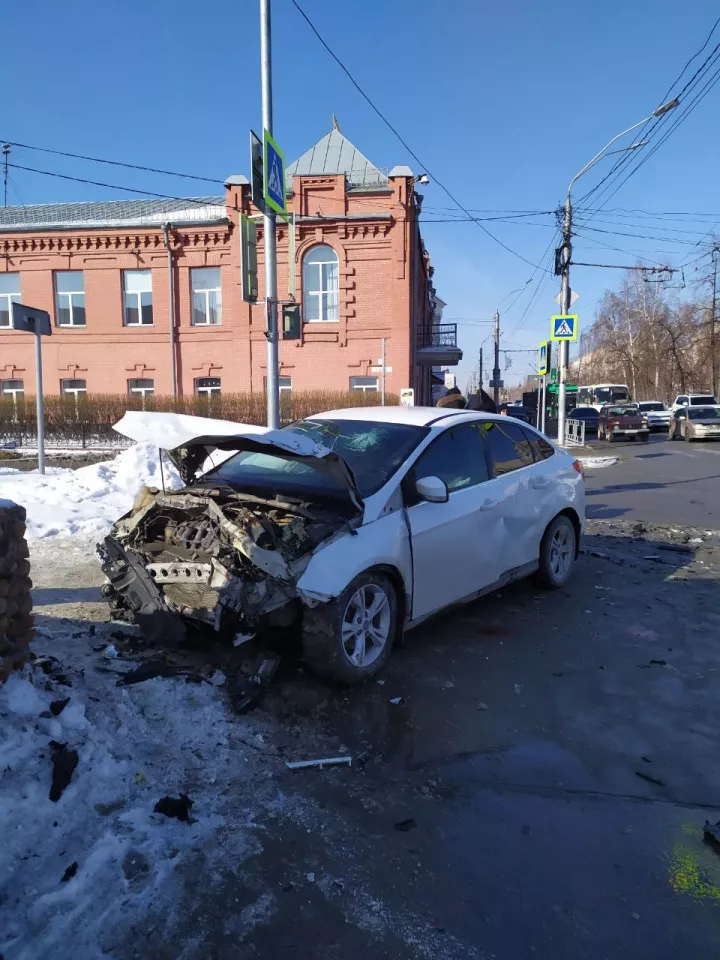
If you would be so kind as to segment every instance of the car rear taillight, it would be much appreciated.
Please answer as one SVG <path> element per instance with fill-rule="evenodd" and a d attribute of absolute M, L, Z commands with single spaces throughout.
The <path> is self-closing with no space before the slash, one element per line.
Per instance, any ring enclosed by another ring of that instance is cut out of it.
<path fill-rule="evenodd" d="M 584 467 L 581 461 L 577 459 L 573 461 L 573 466 L 576 471 L 584 478 Z"/>

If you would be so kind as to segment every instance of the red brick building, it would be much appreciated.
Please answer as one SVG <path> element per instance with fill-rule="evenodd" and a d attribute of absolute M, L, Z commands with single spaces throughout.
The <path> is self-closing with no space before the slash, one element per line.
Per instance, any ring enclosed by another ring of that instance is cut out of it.
<path fill-rule="evenodd" d="M 266 352 L 262 251 L 262 220 L 251 202 L 247 178 L 229 177 L 225 196 L 179 200 L 129 200 L 0 208 L 0 390 L 4 395 L 35 392 L 33 337 L 10 329 L 10 302 L 15 301 L 50 311 L 54 333 L 44 341 L 43 370 L 45 393 L 178 393 L 264 391 Z M 456 365 L 461 358 L 453 325 L 440 325 L 430 263 L 416 220 L 421 203 L 410 168 L 394 167 L 387 175 L 371 164 L 341 133 L 334 122 L 333 129 L 288 169 L 288 208 L 295 216 L 293 257 L 288 224 L 278 221 L 278 295 L 289 301 L 295 276 L 295 297 L 302 305 L 302 337 L 280 343 L 281 389 L 379 390 L 382 338 L 386 339 L 387 392 L 414 386 L 417 401 L 429 402 L 432 365 Z M 239 214 L 258 217 L 259 297 L 255 305 L 242 300 Z"/>

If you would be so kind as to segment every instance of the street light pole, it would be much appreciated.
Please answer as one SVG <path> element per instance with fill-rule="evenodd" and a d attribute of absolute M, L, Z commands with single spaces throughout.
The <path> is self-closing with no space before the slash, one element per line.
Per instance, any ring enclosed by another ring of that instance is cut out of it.
<path fill-rule="evenodd" d="M 499 310 L 496 310 L 494 317 L 494 357 L 493 380 L 493 399 L 497 408 L 499 402 L 499 389 L 500 373 L 499 358 L 500 336 L 500 319 Z"/>
<path fill-rule="evenodd" d="M 710 321 L 711 366 L 711 386 L 713 396 L 717 398 L 718 384 L 718 370 L 716 352 L 716 327 L 717 295 L 718 255 L 719 249 L 715 244 L 712 251 L 713 273 L 712 306 L 712 311 Z"/>
<path fill-rule="evenodd" d="M 263 218 L 265 273 L 267 360 L 266 392 L 267 398 L 267 425 L 272 429 L 278 429 L 280 425 L 279 410 L 279 359 L 278 350 L 276 214 L 266 203 Z M 262 91 L 262 117 L 263 127 L 271 136 L 273 133 L 272 76 L 271 25 L 270 0 L 260 0 L 261 81 Z"/>
<path fill-rule="evenodd" d="M 560 303 L 561 313 L 565 315 L 569 314 L 571 294 L 570 273 L 572 246 L 572 206 L 571 193 L 575 182 L 603 158 L 614 153 L 633 151 L 645 145 L 646 141 L 640 141 L 614 151 L 607 151 L 610 146 L 624 136 L 653 119 L 663 115 L 679 105 L 679 99 L 676 98 L 660 106 L 649 116 L 624 130 L 613 138 L 571 179 L 567 191 L 563 217 L 561 256 L 558 268 L 561 278 L 561 292 Z M 565 445 L 566 397 L 566 383 L 569 349 L 568 341 L 561 341 L 559 345 L 558 425 L 558 444 Z"/>

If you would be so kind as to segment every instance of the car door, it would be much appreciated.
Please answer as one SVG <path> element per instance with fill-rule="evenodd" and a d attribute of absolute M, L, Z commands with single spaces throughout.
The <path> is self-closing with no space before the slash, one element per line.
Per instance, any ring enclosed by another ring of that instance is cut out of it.
<path fill-rule="evenodd" d="M 498 496 L 489 477 L 480 420 L 449 428 L 424 451 L 404 481 L 403 487 L 411 539 L 413 563 L 413 619 L 427 615 L 471 595 L 483 587 L 496 582 L 500 573 L 500 547 L 503 535 L 502 520 L 497 510 Z M 416 480 L 431 476 L 440 477 L 448 486 L 448 500 L 444 504 L 420 501 L 415 489 Z"/>
<path fill-rule="evenodd" d="M 498 501 L 495 509 L 502 523 L 503 534 L 500 545 L 501 575 L 537 560 L 539 553 L 539 545 L 546 527 L 553 515 L 552 508 L 557 495 L 551 459 L 536 461 L 530 440 L 530 433 L 512 422 L 486 421 L 484 425 L 484 438 L 494 496 Z"/>

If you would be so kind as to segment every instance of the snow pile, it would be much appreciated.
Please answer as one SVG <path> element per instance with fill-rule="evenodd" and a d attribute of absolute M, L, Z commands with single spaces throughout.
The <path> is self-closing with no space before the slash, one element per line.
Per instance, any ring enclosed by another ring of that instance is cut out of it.
<path fill-rule="evenodd" d="M 84 672 L 57 665 L 72 686 L 66 686 L 36 665 L 10 677 L 0 691 L 0 724 L 3 740 L 0 786 L 0 875 L 7 881 L 0 902 L 0 954 L 11 960 L 50 960 L 70 956 L 83 960 L 112 956 L 131 926 L 156 910 L 170 926 L 177 921 L 174 905 L 182 899 L 183 874 L 199 850 L 205 850 L 219 832 L 228 834 L 217 846 L 235 867 L 258 848 L 253 832 L 242 828 L 251 821 L 265 781 L 274 792 L 268 770 L 257 771 L 256 753 L 243 745 L 248 738 L 264 740 L 228 714 L 218 689 L 207 683 L 193 684 L 182 678 L 155 679 L 127 687 L 115 686 L 114 667 L 120 672 L 127 665 L 113 660 L 112 678 L 83 662 Z M 50 798 L 54 755 L 63 743 L 79 757 L 69 783 L 55 803 Z M 153 812 L 162 797 L 187 794 L 193 802 L 188 823 Z M 253 799 L 243 796 L 244 788 L 253 790 Z M 86 658 L 78 651 L 76 664 Z"/>
<path fill-rule="evenodd" d="M 620 462 L 620 456 L 607 456 L 605 457 L 579 457 L 580 461 L 585 469 L 595 469 L 608 467 Z"/>
<path fill-rule="evenodd" d="M 173 466 L 164 457 L 161 476 L 159 447 L 150 443 L 138 443 L 119 454 L 112 460 L 57 474 L 43 476 L 36 473 L 14 473 L 0 476 L 0 497 L 11 499 L 25 507 L 27 511 L 28 539 L 77 535 L 92 537 L 104 534 L 111 524 L 130 509 L 139 490 L 144 485 L 162 488 L 164 479 L 165 489 L 174 489 L 182 485 L 179 476 Z"/>

